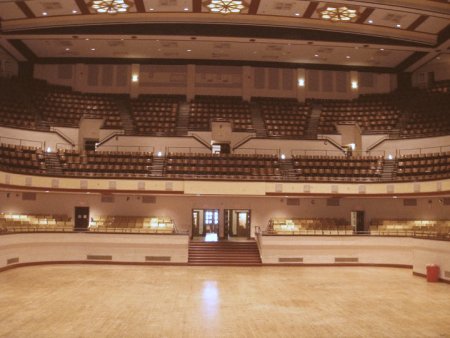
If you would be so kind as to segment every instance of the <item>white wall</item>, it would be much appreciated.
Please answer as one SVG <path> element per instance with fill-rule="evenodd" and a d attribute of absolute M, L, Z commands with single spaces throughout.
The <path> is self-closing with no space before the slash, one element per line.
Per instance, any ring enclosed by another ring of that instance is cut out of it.
<path fill-rule="evenodd" d="M 261 236 L 260 241 L 260 251 L 263 263 L 279 264 L 279 258 L 303 258 L 303 264 L 335 264 L 335 258 L 351 258 L 358 259 L 358 263 L 346 263 L 352 264 L 395 265 L 412 266 L 414 272 L 425 276 L 427 264 L 437 264 L 440 268 L 440 279 L 450 281 L 450 247 L 449 242 L 411 238 L 405 238 L 346 236 L 347 237 L 335 236 Z"/>
<path fill-rule="evenodd" d="M 87 258 L 88 255 L 112 255 L 112 262 L 127 262 L 144 263 L 147 256 L 171 257 L 171 263 L 186 263 L 188 259 L 188 236 L 184 235 L 137 235 L 115 234 L 53 233 L 45 234 L 16 234 L 0 236 L 0 269 L 8 265 L 6 260 L 17 258 L 19 264 L 53 262 L 80 262 L 93 261 Z"/>

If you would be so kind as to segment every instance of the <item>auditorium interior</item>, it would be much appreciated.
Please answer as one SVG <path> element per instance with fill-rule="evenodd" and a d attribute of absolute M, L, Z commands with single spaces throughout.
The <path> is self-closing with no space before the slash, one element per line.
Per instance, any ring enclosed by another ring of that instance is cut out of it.
<path fill-rule="evenodd" d="M 425 337 L 450 337 L 450 5 L 448 0 L 329 0 L 0 0 L 0 286 L 0 337 Z"/>

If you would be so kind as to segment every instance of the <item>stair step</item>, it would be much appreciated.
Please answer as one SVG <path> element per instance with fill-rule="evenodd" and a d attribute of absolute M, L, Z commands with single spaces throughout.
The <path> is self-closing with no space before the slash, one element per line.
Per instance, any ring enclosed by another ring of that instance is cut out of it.
<path fill-rule="evenodd" d="M 259 251 L 256 242 L 191 242 L 189 245 L 188 260 L 189 264 L 194 265 L 221 266 L 256 266 L 261 265 L 261 261 Z"/>

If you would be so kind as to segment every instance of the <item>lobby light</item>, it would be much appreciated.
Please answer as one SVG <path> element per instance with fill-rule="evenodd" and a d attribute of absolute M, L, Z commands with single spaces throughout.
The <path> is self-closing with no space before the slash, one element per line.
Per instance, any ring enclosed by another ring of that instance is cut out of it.
<path fill-rule="evenodd" d="M 244 5 L 243 1 L 237 0 L 211 0 L 207 7 L 213 13 L 227 14 L 234 13 L 240 13 L 245 7 L 246 9 L 246 5 Z"/>
<path fill-rule="evenodd" d="M 92 0 L 88 5 L 98 13 L 116 14 L 121 13 L 126 13 L 128 10 L 132 5 L 128 0 Z"/>
<path fill-rule="evenodd" d="M 334 22 L 349 22 L 357 18 L 358 14 L 356 9 L 351 9 L 345 6 L 340 7 L 330 6 L 326 6 L 318 10 L 320 17 L 324 20 L 328 20 Z"/>

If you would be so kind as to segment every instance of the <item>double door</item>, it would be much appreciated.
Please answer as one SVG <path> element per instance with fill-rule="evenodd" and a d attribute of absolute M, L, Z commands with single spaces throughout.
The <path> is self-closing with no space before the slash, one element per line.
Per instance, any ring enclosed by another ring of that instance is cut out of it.
<path fill-rule="evenodd" d="M 216 234 L 220 237 L 226 239 L 236 237 L 249 238 L 250 236 L 251 223 L 250 214 L 250 210 L 246 209 L 225 209 L 223 218 L 224 222 L 220 224 L 220 213 L 219 209 L 193 209 L 192 214 L 192 237 L 204 237 L 210 234 Z"/>

